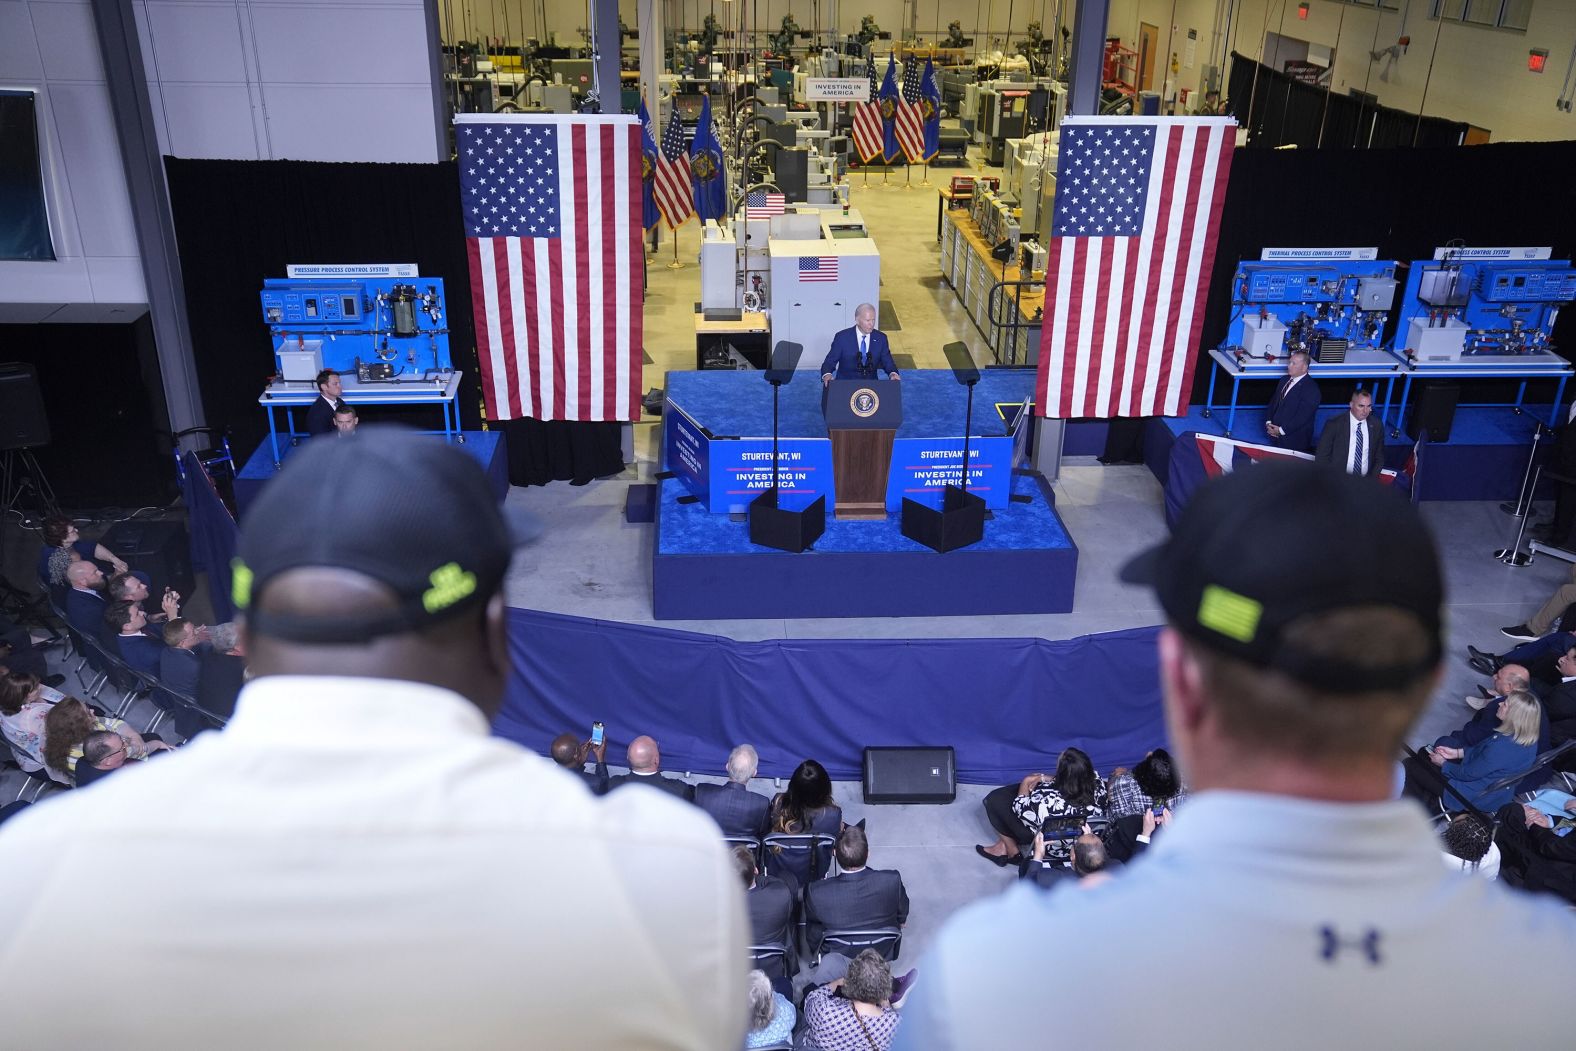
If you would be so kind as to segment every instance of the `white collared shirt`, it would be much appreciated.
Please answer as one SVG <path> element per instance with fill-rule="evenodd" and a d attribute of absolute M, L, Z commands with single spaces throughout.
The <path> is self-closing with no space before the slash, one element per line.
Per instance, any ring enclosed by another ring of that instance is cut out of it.
<path fill-rule="evenodd" d="M 1438 839 L 1413 800 L 1341 805 L 1254 793 L 1211 791 L 1193 795 L 1162 837 L 1118 874 L 1095 888 L 1062 885 L 1048 892 L 1027 883 L 953 913 L 920 966 L 923 977 L 907 1000 L 894 1051 L 975 1048 L 999 1028 L 1003 1004 L 1029 1003 L 1054 1031 L 1058 1047 L 1303 1048 L 1416 1046 L 1419 1020 L 1436 1015 L 1442 990 L 1466 990 L 1463 962 L 1514 961 L 1518 996 L 1528 1003 L 1564 1003 L 1576 964 L 1576 923 L 1560 901 L 1510 893 L 1496 883 L 1443 870 Z M 1570 1043 L 1568 1019 L 1557 1011 L 1465 1011 L 1451 1013 L 1447 1043 L 1455 1047 L 1563 1047 Z"/>
<path fill-rule="evenodd" d="M 1348 448 L 1346 460 L 1347 472 L 1351 474 L 1360 474 L 1364 473 L 1365 464 L 1358 460 L 1356 440 L 1358 432 L 1366 427 L 1366 420 L 1359 420 L 1348 410 L 1349 425 Z M 1367 450 L 1368 436 L 1364 430 L 1365 456 L 1370 455 Z"/>
<path fill-rule="evenodd" d="M 9 1003 L 4 1042 L 14 1047 L 479 1048 L 732 1048 L 743 1046 L 747 925 L 738 879 L 716 827 L 704 813 L 662 793 L 625 792 L 598 799 L 572 774 L 489 733 L 479 709 L 445 689 L 391 680 L 270 676 L 248 683 L 226 730 L 204 735 L 176 752 L 31 809 L 5 825 L 0 842 L 0 984 Z M 185 1009 L 149 1009 L 173 994 Z"/>

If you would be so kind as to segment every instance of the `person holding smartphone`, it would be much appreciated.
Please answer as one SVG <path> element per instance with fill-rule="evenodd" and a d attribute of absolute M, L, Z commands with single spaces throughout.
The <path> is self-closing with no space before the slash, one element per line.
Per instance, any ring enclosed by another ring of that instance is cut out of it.
<path fill-rule="evenodd" d="M 608 772 L 605 764 L 606 746 L 604 723 L 598 721 L 593 723 L 591 737 L 581 743 L 572 733 L 561 734 L 551 743 L 550 752 L 554 762 L 579 776 L 595 795 L 604 795 L 608 785 Z M 584 769 L 588 758 L 595 758 L 595 765 L 591 771 Z"/>

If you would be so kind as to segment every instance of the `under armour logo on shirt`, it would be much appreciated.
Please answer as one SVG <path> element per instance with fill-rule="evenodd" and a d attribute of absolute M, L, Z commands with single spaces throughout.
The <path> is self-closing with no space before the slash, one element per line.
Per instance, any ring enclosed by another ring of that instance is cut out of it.
<path fill-rule="evenodd" d="M 1365 956 L 1371 965 L 1378 965 L 1382 962 L 1379 947 L 1381 933 L 1375 928 L 1368 928 L 1360 937 L 1353 939 L 1342 938 L 1333 926 L 1322 926 L 1319 932 L 1321 941 L 1320 956 L 1327 962 L 1333 962 L 1339 954 L 1347 950 L 1356 951 Z"/>

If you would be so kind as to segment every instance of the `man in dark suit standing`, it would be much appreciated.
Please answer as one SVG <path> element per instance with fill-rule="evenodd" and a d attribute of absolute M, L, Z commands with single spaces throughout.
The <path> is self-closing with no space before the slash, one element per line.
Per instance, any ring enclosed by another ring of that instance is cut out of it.
<path fill-rule="evenodd" d="M 347 404 L 341 399 L 342 385 L 339 373 L 331 369 L 324 369 L 315 377 L 320 396 L 308 409 L 305 421 L 306 432 L 311 436 L 334 433 L 336 429 L 334 421 L 334 413 Z"/>
<path fill-rule="evenodd" d="M 807 884 L 804 895 L 808 945 L 812 954 L 819 952 L 826 930 L 900 927 L 906 923 L 909 901 L 899 873 L 895 871 L 868 869 L 868 842 L 864 829 L 856 825 L 845 828 L 838 837 L 835 853 L 842 874 Z"/>
<path fill-rule="evenodd" d="M 890 380 L 901 380 L 891 355 L 887 338 L 884 333 L 875 330 L 876 308 L 867 302 L 856 307 L 854 327 L 836 332 L 821 370 L 824 387 L 834 380 L 874 378 L 878 370 L 886 373 Z"/>
<path fill-rule="evenodd" d="M 595 745 L 589 740 L 581 742 L 572 734 L 564 733 L 555 738 L 550 747 L 550 754 L 555 763 L 580 777 L 595 795 L 603 795 L 608 789 L 608 772 L 605 764 L 606 746 L 605 738 L 600 745 Z M 595 758 L 594 770 L 588 771 L 583 768 L 588 758 Z"/>
<path fill-rule="evenodd" d="M 1348 414 L 1329 420 L 1321 433 L 1315 455 L 1317 461 L 1337 466 L 1351 474 L 1376 477 L 1383 465 L 1383 426 L 1371 416 L 1373 401 L 1370 391 L 1358 390 L 1352 394 Z"/>
<path fill-rule="evenodd" d="M 1309 356 L 1305 350 L 1291 351 L 1287 361 L 1287 376 L 1278 388 L 1267 407 L 1265 429 L 1272 445 L 1280 448 L 1309 453 L 1313 447 L 1313 420 L 1320 401 L 1320 394 L 1317 385 L 1308 374 Z"/>
<path fill-rule="evenodd" d="M 713 817 L 725 835 L 760 836 L 765 826 L 770 800 L 765 796 L 748 790 L 747 784 L 756 774 L 758 767 L 758 754 L 751 744 L 741 744 L 733 749 L 727 761 L 728 782 L 722 785 L 702 784 L 695 786 L 695 803 Z"/>
<path fill-rule="evenodd" d="M 631 773 L 609 777 L 608 786 L 609 791 L 629 785 L 642 784 L 670 793 L 688 802 L 694 802 L 694 787 L 681 779 L 664 777 L 660 772 L 660 752 L 657 742 L 651 737 L 643 735 L 631 741 L 627 749 L 626 757 Z"/>

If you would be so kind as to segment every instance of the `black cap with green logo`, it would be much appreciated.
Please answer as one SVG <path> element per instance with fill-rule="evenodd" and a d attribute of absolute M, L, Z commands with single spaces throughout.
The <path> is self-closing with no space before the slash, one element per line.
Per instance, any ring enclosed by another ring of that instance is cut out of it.
<path fill-rule="evenodd" d="M 436 437 L 392 427 L 369 427 L 347 437 L 317 439 L 291 457 L 246 513 L 233 570 L 233 598 L 254 633 L 306 643 L 352 643 L 418 629 L 476 608 L 498 591 L 523 530 L 510 529 L 476 458 Z M 393 589 L 399 601 L 395 609 L 361 617 L 282 614 L 254 608 L 271 580 L 287 570 L 306 567 L 336 567 L 360 573 Z"/>
<path fill-rule="evenodd" d="M 1153 585 L 1171 623 L 1181 632 L 1218 651 L 1260 667 L 1275 669 L 1318 689 L 1340 693 L 1399 688 L 1436 668 L 1440 658 L 1443 585 L 1434 538 L 1416 509 L 1400 495 L 1368 478 L 1356 477 L 1325 464 L 1294 460 L 1252 465 L 1200 486 L 1183 510 L 1169 540 L 1129 561 L 1120 574 L 1123 581 Z M 1284 640 L 1285 628 L 1307 615 L 1368 606 L 1396 608 L 1414 614 L 1430 637 L 1429 653 L 1424 659 L 1358 667 L 1301 651 Z"/>

